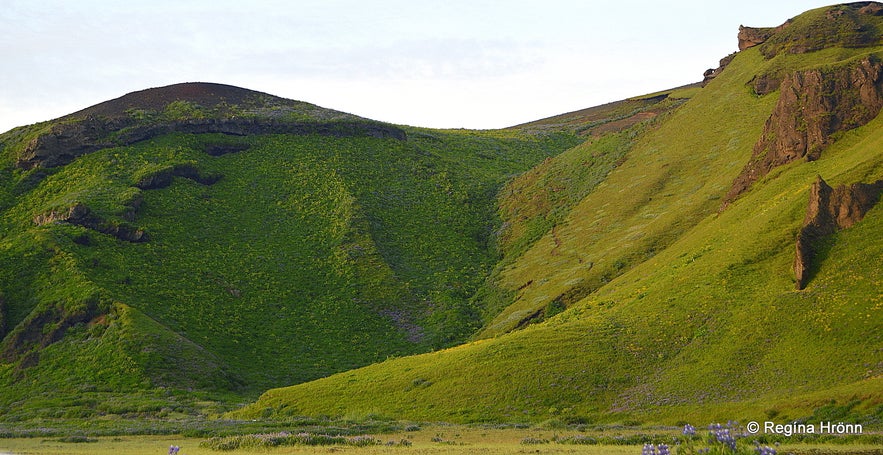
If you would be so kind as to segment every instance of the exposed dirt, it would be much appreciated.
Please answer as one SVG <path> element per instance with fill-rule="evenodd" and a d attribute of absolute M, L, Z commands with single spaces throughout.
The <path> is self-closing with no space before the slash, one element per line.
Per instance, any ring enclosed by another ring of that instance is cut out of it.
<path fill-rule="evenodd" d="M 281 104 L 287 104 L 296 102 L 268 94 L 224 84 L 197 82 L 190 82 L 171 85 L 163 87 L 151 88 L 130 93 L 118 98 L 103 102 L 66 116 L 65 118 L 83 118 L 91 116 L 96 116 L 112 118 L 127 116 L 126 112 L 131 109 L 137 109 L 161 111 L 170 103 L 180 100 L 184 100 L 208 108 L 215 108 L 221 105 L 248 105 L 260 100 L 265 103 L 270 101 Z"/>

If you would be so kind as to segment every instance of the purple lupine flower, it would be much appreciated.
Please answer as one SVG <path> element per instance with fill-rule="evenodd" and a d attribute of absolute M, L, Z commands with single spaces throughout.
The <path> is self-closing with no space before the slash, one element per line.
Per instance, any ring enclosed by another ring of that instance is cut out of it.
<path fill-rule="evenodd" d="M 693 436 L 697 433 L 695 427 L 687 423 L 684 427 L 683 431 L 683 435 L 688 436 Z"/>
<path fill-rule="evenodd" d="M 665 444 L 659 444 L 657 447 L 658 451 L 658 455 L 671 455 L 670 448 Z"/>
<path fill-rule="evenodd" d="M 168 452 L 169 455 L 177 455 L 180 449 L 180 447 L 179 446 L 171 445 Z"/>
<path fill-rule="evenodd" d="M 736 448 L 736 440 L 728 428 L 719 427 L 714 433 L 715 439 L 720 443 L 728 447 L 735 452 Z"/>
<path fill-rule="evenodd" d="M 658 455 L 656 449 L 656 448 L 653 444 L 645 443 L 642 450 L 642 455 Z"/>

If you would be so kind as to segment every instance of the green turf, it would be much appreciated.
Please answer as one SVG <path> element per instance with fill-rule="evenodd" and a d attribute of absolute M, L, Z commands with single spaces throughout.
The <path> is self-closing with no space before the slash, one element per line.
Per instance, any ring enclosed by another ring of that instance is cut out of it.
<path fill-rule="evenodd" d="M 39 171 L 6 170 L 12 182 L 6 194 L 21 191 L 1 216 L 0 285 L 5 299 L 1 313 L 10 333 L 4 345 L 10 351 L 14 334 L 54 331 L 63 336 L 57 343 L 31 342 L 0 366 L 4 403 L 14 409 L 27 409 L 34 396 L 51 390 L 60 405 L 65 394 L 98 387 L 103 392 L 141 393 L 157 387 L 252 394 L 269 387 L 306 381 L 395 356 L 447 346 L 465 339 L 479 327 L 481 309 L 468 301 L 499 257 L 491 235 L 499 224 L 494 203 L 497 189 L 511 176 L 582 141 L 571 133 L 525 135 L 518 132 L 439 131 L 411 128 L 408 141 L 362 137 L 263 135 L 237 138 L 214 134 L 171 134 L 128 146 L 103 149 L 49 171 L 36 183 L 23 187 Z M 62 223 L 38 224 L 39 215 L 63 213 L 80 203 L 106 226 L 127 226 L 147 232 L 148 242 L 129 242 L 87 227 Z M 166 187 L 152 188 L 144 182 L 183 166 L 197 169 L 200 176 L 221 177 L 211 184 L 177 176 Z M 212 157 L 202 151 L 215 143 L 239 144 L 248 150 Z M 40 362 L 32 368 L 22 363 L 26 353 Z M 66 319 L 76 324 L 65 332 Z"/>
<path fill-rule="evenodd" d="M 874 423 L 883 418 L 883 329 L 882 208 L 877 206 L 857 225 L 824 239 L 807 288 L 797 292 L 791 265 L 811 186 L 819 174 L 832 185 L 883 180 L 883 118 L 839 134 L 816 162 L 799 161 L 772 170 L 722 211 L 720 202 L 749 159 L 779 94 L 757 94 L 756 81 L 810 68 L 838 68 L 865 57 L 880 58 L 878 19 L 835 8 L 807 12 L 768 44 L 740 52 L 707 86 L 669 90 L 497 131 L 435 130 L 401 126 L 406 138 L 378 138 L 336 129 L 328 113 L 308 105 L 223 108 L 253 118 L 328 124 L 331 134 L 164 134 L 145 141 L 101 149 L 57 168 L 21 170 L 14 163 L 30 141 L 51 129 L 51 122 L 16 129 L 0 136 L 0 412 L 6 420 L 214 414 L 229 410 L 268 389 L 257 401 L 228 416 L 281 421 L 303 415 L 352 419 L 387 418 L 417 421 L 648 424 L 744 419 L 845 419 Z M 189 102 L 175 102 L 160 111 L 131 110 L 136 128 L 154 122 L 204 120 L 218 113 Z M 67 213 L 89 211 L 88 223 L 57 222 Z M 214 157 L 205 151 L 219 144 L 239 151 Z"/>
<path fill-rule="evenodd" d="M 745 163 L 777 98 L 775 93 L 758 98 L 749 87 L 752 77 L 784 62 L 765 60 L 756 48 L 740 53 L 721 75 L 660 124 L 639 137 L 618 166 L 550 230 L 501 271 L 497 284 L 514 302 L 485 327 L 482 340 L 445 351 L 390 361 L 305 384 L 269 391 L 235 416 L 383 413 L 393 417 L 467 422 L 544 420 L 674 422 L 696 418 L 761 416 L 775 405 L 795 419 L 811 411 L 797 404 L 803 395 L 824 396 L 841 405 L 857 398 L 866 411 L 862 418 L 874 419 L 880 402 L 879 381 L 861 382 L 881 375 L 881 281 L 879 232 L 883 213 L 878 206 L 859 225 L 835 235 L 817 275 L 805 291 L 795 291 L 792 267 L 795 237 L 807 207 L 808 190 L 817 173 L 835 184 L 883 179 L 882 119 L 844 134 L 815 162 L 794 164 L 775 170 L 740 200 L 719 214 L 720 199 Z M 554 317 L 525 327 L 522 320 L 577 292 L 585 297 Z M 871 389 L 861 396 L 835 390 L 850 384 Z M 808 55 L 798 55 L 792 65 L 809 64 Z M 828 60 L 836 53 L 826 52 L 819 56 Z"/>

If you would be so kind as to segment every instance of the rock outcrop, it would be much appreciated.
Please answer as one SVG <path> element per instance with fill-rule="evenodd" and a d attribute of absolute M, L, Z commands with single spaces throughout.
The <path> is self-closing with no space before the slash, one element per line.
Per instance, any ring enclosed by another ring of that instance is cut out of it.
<path fill-rule="evenodd" d="M 61 305 L 51 305 L 41 310 L 36 309 L 21 323 L 6 336 L 0 346 L 0 361 L 8 363 L 19 361 L 18 370 L 37 364 L 40 349 L 61 340 L 68 329 L 78 324 L 85 323 L 100 315 L 102 311 L 96 297 L 68 309 Z"/>
<path fill-rule="evenodd" d="M 703 80 L 701 84 L 704 87 L 712 80 L 720 74 L 729 64 L 735 57 L 738 53 L 732 53 L 719 61 L 719 66 L 714 69 L 709 69 L 703 73 Z"/>
<path fill-rule="evenodd" d="M 193 165 L 189 164 L 179 164 L 150 174 L 141 178 L 135 186 L 142 190 L 157 189 L 168 187 L 172 182 L 174 177 L 183 177 L 194 181 L 203 185 L 212 185 L 223 177 L 218 174 L 213 174 L 203 173 Z"/>
<path fill-rule="evenodd" d="M 761 28 L 740 26 L 738 36 L 738 46 L 740 51 L 759 46 L 761 54 L 768 60 L 782 53 L 801 54 L 815 51 L 829 47 L 838 46 L 850 48 L 874 46 L 880 43 L 879 16 L 883 15 L 883 4 L 876 2 L 854 2 L 832 6 L 825 9 L 823 14 L 808 14 L 789 20 L 777 27 L 765 27 Z"/>
<path fill-rule="evenodd" d="M 259 134 L 285 134 L 304 135 L 313 134 L 336 137 L 355 137 L 362 136 L 406 140 L 406 133 L 395 126 L 372 122 L 356 120 L 344 120 L 324 122 L 291 122 L 261 118 L 236 118 L 224 119 L 202 118 L 141 124 L 134 118 L 105 119 L 97 117 L 88 117 L 81 121 L 55 124 L 47 133 L 38 136 L 29 142 L 17 160 L 18 167 L 25 169 L 40 167 L 54 167 L 67 164 L 77 157 L 105 148 L 132 144 L 162 135 L 176 132 L 193 134 L 216 133 L 239 136 Z"/>
<path fill-rule="evenodd" d="M 848 186 L 842 185 L 832 189 L 819 175 L 811 188 L 808 206 L 802 228 L 797 236 L 795 260 L 793 266 L 797 290 L 803 289 L 810 278 L 811 267 L 816 255 L 816 247 L 819 240 L 839 230 L 849 228 L 861 220 L 864 216 L 877 202 L 883 189 L 883 179 L 872 184 L 856 183 Z"/>
<path fill-rule="evenodd" d="M 825 148 L 833 141 L 832 137 L 834 133 L 862 126 L 877 116 L 883 106 L 883 63 L 872 57 L 867 57 L 856 63 L 833 69 L 814 69 L 795 72 L 784 76 L 779 87 L 780 97 L 771 115 L 767 120 L 761 137 L 754 145 L 752 156 L 732 185 L 723 202 L 722 209 L 774 168 L 802 159 L 810 161 L 818 159 Z"/>
<path fill-rule="evenodd" d="M 84 204 L 77 203 L 67 208 L 59 210 L 52 210 L 46 213 L 35 216 L 33 222 L 37 225 L 44 225 L 54 223 L 64 222 L 80 226 L 106 234 L 111 235 L 121 240 L 136 243 L 145 242 L 149 240 L 149 235 L 143 229 L 124 223 L 119 223 L 106 220 L 93 213 L 91 209 Z"/>
<path fill-rule="evenodd" d="M 771 37 L 776 30 L 786 25 L 783 25 L 775 28 L 771 27 L 758 28 L 752 27 L 747 27 L 740 25 L 738 35 L 738 49 L 741 51 L 761 44 Z"/>

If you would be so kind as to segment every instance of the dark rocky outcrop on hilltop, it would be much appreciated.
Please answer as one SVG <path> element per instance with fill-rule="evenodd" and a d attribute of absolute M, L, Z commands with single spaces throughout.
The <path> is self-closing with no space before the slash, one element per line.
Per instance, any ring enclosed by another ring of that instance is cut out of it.
<path fill-rule="evenodd" d="M 832 189 L 819 175 L 811 188 L 808 206 L 802 229 L 797 236 L 794 269 L 797 290 L 803 289 L 810 278 L 811 267 L 816 254 L 817 243 L 822 238 L 832 234 L 839 230 L 849 228 L 861 220 L 864 216 L 877 202 L 883 189 L 883 179 L 872 184 L 856 183 L 848 186 L 842 185 Z"/>
<path fill-rule="evenodd" d="M 732 185 L 724 200 L 723 208 L 749 188 L 752 183 L 769 173 L 773 168 L 805 158 L 810 161 L 818 159 L 823 151 L 833 140 L 834 133 L 862 126 L 877 116 L 883 106 L 883 64 L 870 56 L 856 63 L 833 69 L 814 69 L 796 72 L 786 75 L 779 84 L 780 97 L 771 115 L 765 124 L 762 136 L 754 146 L 752 156 Z"/>
<path fill-rule="evenodd" d="M 54 126 L 48 134 L 38 136 L 29 143 L 19 158 L 17 165 L 25 170 L 37 167 L 53 167 L 66 164 L 77 157 L 104 148 L 131 144 L 173 132 L 198 134 L 203 133 L 218 133 L 241 136 L 257 134 L 289 134 L 302 135 L 313 134 L 337 137 L 364 136 L 404 140 L 405 134 L 401 129 L 387 125 L 357 121 L 311 122 L 284 122 L 262 119 L 192 119 L 143 125 L 137 125 L 135 121 L 104 120 L 91 117 L 84 121 L 71 124 L 61 124 Z"/>
<path fill-rule="evenodd" d="M 815 10 L 818 14 L 809 14 L 789 20 L 777 27 L 759 28 L 740 26 L 738 37 L 740 51 L 757 46 L 764 57 L 770 59 L 782 53 L 795 54 L 802 54 L 836 46 L 855 48 L 873 46 L 880 43 L 880 33 L 877 16 L 883 15 L 883 4 L 876 2 L 855 2 L 835 6 L 822 10 Z"/>
<path fill-rule="evenodd" d="M 737 53 L 732 53 L 719 61 L 719 65 L 717 68 L 711 69 L 706 70 L 703 74 L 703 80 L 701 84 L 703 87 L 720 74 L 726 67 L 735 57 Z"/>
<path fill-rule="evenodd" d="M 740 26 L 738 34 L 738 47 L 740 51 L 759 45 L 763 43 L 772 36 L 775 32 L 780 30 L 787 26 L 790 22 L 788 22 L 778 27 L 770 27 L 760 28 Z"/>
<path fill-rule="evenodd" d="M 137 92 L 91 107 L 65 117 L 43 133 L 30 140 L 19 154 L 17 164 L 20 168 L 53 167 L 66 164 L 78 157 L 104 148 L 127 145 L 174 132 L 198 134 L 203 133 L 218 133 L 240 136 L 259 134 L 287 134 L 304 135 L 313 134 L 337 137 L 363 136 L 404 140 L 406 135 L 400 128 L 311 105 L 226 85 L 201 83 L 187 83 Z"/>

